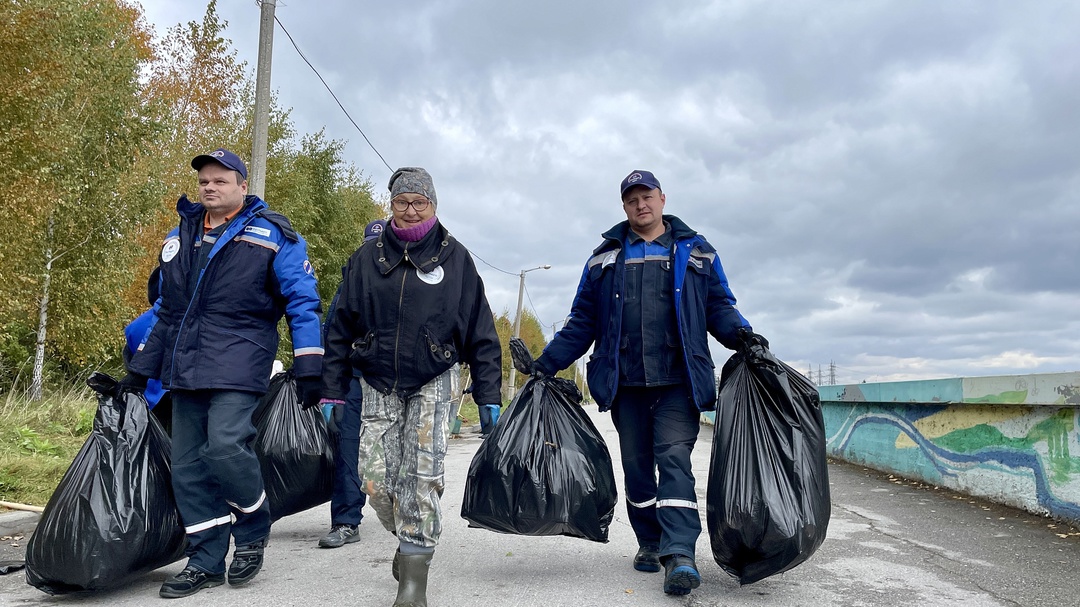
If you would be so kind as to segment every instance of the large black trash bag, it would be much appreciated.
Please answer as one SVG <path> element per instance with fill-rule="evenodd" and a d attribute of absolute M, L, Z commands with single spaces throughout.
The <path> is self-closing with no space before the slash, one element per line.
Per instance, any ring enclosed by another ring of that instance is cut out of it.
<path fill-rule="evenodd" d="M 98 408 L 90 435 L 53 493 L 27 546 L 26 559 L 26 578 L 28 583 L 49 594 L 102 590 L 118 586 L 142 574 L 182 558 L 186 544 L 186 537 L 171 488 L 170 440 L 149 410 L 143 395 L 119 390 L 115 378 L 96 372 L 87 382 L 98 394 Z"/>
<path fill-rule="evenodd" d="M 574 383 L 563 378 L 537 377 L 529 380 L 503 414 L 472 460 L 466 485 L 461 515 L 473 526 L 510 534 L 538 536 L 565 535 L 606 543 L 617 499 L 617 492 L 611 458 L 604 440 L 581 405 L 582 396 Z M 511 339 L 511 351 L 516 359 L 518 354 Z"/>
<path fill-rule="evenodd" d="M 707 492 L 707 522 L 715 561 L 742 584 L 749 584 L 795 567 L 811 556 L 825 539 L 830 513 L 830 497 L 825 447 L 824 425 L 817 390 L 807 379 L 759 345 L 737 351 L 723 367 Z"/>
<path fill-rule="evenodd" d="M 329 501 L 332 493 L 334 472 L 333 449 L 325 419 L 317 406 L 304 411 L 299 402 L 293 370 L 276 374 L 271 380 L 269 389 L 255 410 L 253 420 L 257 430 L 254 449 L 259 459 L 272 520 L 277 520 Z"/>

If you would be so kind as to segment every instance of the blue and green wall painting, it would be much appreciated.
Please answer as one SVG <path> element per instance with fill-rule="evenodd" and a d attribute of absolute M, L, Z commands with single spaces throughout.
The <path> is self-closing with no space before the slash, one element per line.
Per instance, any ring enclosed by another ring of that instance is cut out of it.
<path fill-rule="evenodd" d="M 830 455 L 839 458 L 1038 513 L 1080 524 L 1080 373 L 1020 375 L 819 387 Z"/>

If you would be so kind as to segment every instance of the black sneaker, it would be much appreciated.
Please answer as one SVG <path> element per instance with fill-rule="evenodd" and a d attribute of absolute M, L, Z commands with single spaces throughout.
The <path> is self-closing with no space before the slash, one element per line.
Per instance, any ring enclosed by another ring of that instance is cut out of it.
<path fill-rule="evenodd" d="M 645 572 L 656 572 L 660 571 L 660 563 L 658 553 L 659 547 L 655 545 L 642 545 L 639 549 L 633 561 L 633 566 L 635 570 Z"/>
<path fill-rule="evenodd" d="M 681 555 L 673 555 L 665 560 L 665 569 L 664 592 L 673 595 L 686 595 L 692 590 L 700 586 L 701 579 L 693 558 Z"/>
<path fill-rule="evenodd" d="M 191 567 L 186 567 L 181 572 L 167 579 L 160 588 L 159 595 L 163 598 L 179 598 L 192 595 L 203 589 L 222 585 L 226 579 L 224 573 L 216 574 L 210 574 Z"/>
<path fill-rule="evenodd" d="M 329 533 L 319 541 L 319 547 L 324 548 L 335 548 L 340 547 L 347 543 L 353 543 L 360 540 L 358 526 L 345 524 L 333 525 Z"/>
<path fill-rule="evenodd" d="M 253 544 L 234 546 L 233 559 L 228 570 L 228 583 L 233 586 L 237 586 L 247 583 L 260 571 L 263 564 L 265 541 L 261 541 Z"/>

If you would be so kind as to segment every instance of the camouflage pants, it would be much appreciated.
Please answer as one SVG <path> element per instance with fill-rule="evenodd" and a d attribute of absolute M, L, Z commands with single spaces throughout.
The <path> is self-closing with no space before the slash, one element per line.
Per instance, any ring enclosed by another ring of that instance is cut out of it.
<path fill-rule="evenodd" d="M 434 548 L 442 534 L 440 499 L 444 489 L 444 461 L 449 433 L 449 416 L 456 394 L 461 393 L 458 365 L 427 383 L 414 395 L 404 398 L 397 394 L 386 395 L 374 389 L 361 379 L 363 395 L 362 426 L 360 437 L 359 470 L 368 501 L 385 528 L 395 534 L 399 539 L 424 548 Z"/>

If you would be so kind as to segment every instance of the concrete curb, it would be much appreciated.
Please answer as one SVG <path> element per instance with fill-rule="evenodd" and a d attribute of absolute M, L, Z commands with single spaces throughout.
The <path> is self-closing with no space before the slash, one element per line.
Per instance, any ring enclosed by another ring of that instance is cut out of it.
<path fill-rule="evenodd" d="M 41 514 L 28 511 L 14 511 L 0 513 L 0 537 L 4 536 L 21 535 L 28 538 L 35 530 Z"/>

